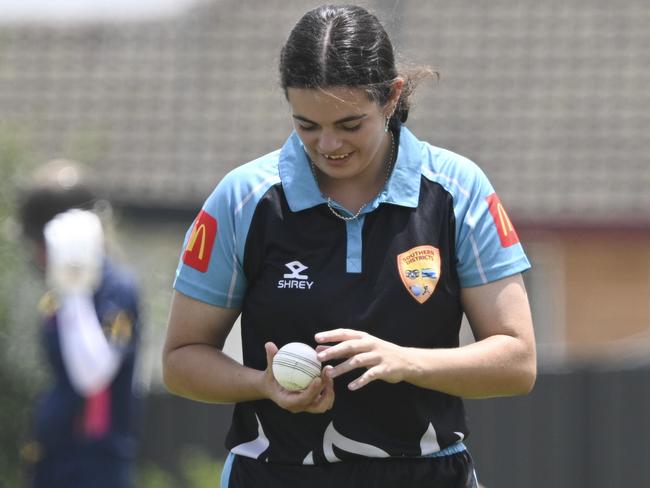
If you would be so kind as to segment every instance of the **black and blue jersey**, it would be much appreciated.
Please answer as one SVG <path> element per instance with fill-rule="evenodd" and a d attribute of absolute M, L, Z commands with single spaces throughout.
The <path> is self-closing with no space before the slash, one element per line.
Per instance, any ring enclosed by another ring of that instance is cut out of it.
<path fill-rule="evenodd" d="M 241 309 L 243 364 L 261 370 L 266 368 L 265 342 L 272 341 L 279 346 L 296 341 L 314 345 L 314 333 L 340 327 L 361 330 L 398 345 L 425 348 L 451 348 L 459 346 L 459 331 L 463 312 L 460 301 L 460 289 L 494 281 L 525 270 L 530 266 L 514 229 L 490 182 L 474 163 L 456 154 L 418 140 L 407 128 L 401 127 L 395 167 L 385 187 L 355 220 L 343 221 L 330 212 L 311 171 L 307 155 L 295 131 L 281 149 L 233 170 L 218 184 L 188 231 L 174 286 L 181 293 L 216 306 Z M 365 457 L 417 457 L 435 454 L 463 440 L 468 432 L 461 398 L 405 383 L 373 382 L 354 392 L 345 386 L 361 372 L 355 371 L 335 380 L 336 399 L 332 409 L 322 414 L 290 413 L 268 400 L 237 403 L 226 445 L 232 453 L 272 462 L 309 465 Z"/>

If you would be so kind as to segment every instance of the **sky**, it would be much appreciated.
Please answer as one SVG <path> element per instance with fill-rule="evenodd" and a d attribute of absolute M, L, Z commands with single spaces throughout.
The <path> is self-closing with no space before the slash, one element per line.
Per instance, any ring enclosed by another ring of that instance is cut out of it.
<path fill-rule="evenodd" d="M 0 22 L 28 22 L 32 21 L 77 22 L 104 20 L 114 20 L 118 21 L 143 19 L 171 15 L 188 7 L 198 0 L 0 0 Z"/>

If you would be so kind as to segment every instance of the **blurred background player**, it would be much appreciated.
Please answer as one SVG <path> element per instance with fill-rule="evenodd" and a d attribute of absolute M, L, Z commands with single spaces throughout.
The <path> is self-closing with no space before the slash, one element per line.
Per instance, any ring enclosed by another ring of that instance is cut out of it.
<path fill-rule="evenodd" d="M 98 200 L 84 180 L 80 166 L 73 161 L 55 160 L 38 169 L 29 187 L 23 192 L 19 210 L 24 238 L 31 246 L 31 256 L 36 266 L 44 275 L 48 290 L 39 305 L 43 318 L 41 333 L 47 362 L 52 374 L 52 386 L 40 399 L 35 414 L 33 439 L 23 451 L 30 464 L 30 487 L 67 488 L 99 487 L 122 488 L 131 486 L 131 467 L 135 452 L 134 422 L 135 404 L 132 385 L 139 331 L 139 314 L 138 295 L 132 277 L 124 269 L 117 267 L 107 255 L 104 226 L 94 209 L 98 208 Z"/>

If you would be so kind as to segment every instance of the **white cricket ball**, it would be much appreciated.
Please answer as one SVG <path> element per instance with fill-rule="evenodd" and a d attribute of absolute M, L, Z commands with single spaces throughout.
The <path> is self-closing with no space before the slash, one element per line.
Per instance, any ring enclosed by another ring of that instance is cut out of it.
<path fill-rule="evenodd" d="M 277 382 L 287 390 L 296 391 L 304 389 L 310 384 L 312 380 L 319 376 L 321 372 L 321 364 L 317 357 L 316 351 L 311 347 L 303 343 L 295 342 L 291 342 L 281 347 L 273 359 L 272 368 L 273 374 Z"/>

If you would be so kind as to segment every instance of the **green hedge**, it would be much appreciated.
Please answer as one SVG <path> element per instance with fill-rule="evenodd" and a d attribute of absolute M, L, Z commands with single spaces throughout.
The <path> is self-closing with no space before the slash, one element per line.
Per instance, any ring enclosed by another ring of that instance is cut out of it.
<path fill-rule="evenodd" d="M 12 344 L 13 311 L 10 307 L 15 296 L 16 284 L 20 278 L 20 272 L 25 270 L 24 257 L 15 222 L 16 192 L 22 177 L 30 165 L 28 159 L 29 150 L 26 138 L 18 128 L 0 122 L 0 313 L 0 352 L 0 390 L 2 397 L 0 408 L 0 470 L 5 486 L 21 486 L 22 464 L 20 454 L 21 447 L 26 440 L 32 406 L 37 386 L 34 381 L 26 381 L 22 373 L 26 365 L 16 365 L 11 356 L 5 352 L 12 348 L 20 347 L 20 344 Z"/>

